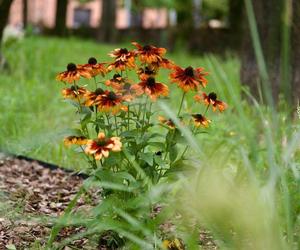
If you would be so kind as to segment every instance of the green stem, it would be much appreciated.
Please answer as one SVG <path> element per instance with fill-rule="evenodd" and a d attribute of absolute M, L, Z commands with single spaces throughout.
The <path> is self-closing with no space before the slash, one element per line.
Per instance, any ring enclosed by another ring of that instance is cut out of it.
<path fill-rule="evenodd" d="M 144 111 L 143 116 L 142 125 L 144 128 L 145 122 L 145 118 L 147 110 L 147 105 L 148 97 L 147 95 L 144 105 Z"/>
<path fill-rule="evenodd" d="M 205 111 L 204 116 L 205 116 L 210 106 L 210 103 L 209 103 Z"/>
<path fill-rule="evenodd" d="M 153 103 L 151 101 L 149 110 L 150 114 L 151 114 L 151 111 Z M 152 115 L 150 115 L 149 115 L 147 123 L 148 123 L 149 125 L 150 121 L 151 116 Z"/>
<path fill-rule="evenodd" d="M 166 149 L 166 153 L 164 159 L 165 161 L 167 157 L 168 156 L 168 152 L 170 147 L 170 145 L 169 141 L 168 141 Z M 171 132 L 173 133 L 172 136 L 172 140 L 171 140 L 172 142 L 175 134 L 175 129 Z"/>
<path fill-rule="evenodd" d="M 179 109 L 177 115 L 177 117 L 179 117 L 183 104 L 184 99 L 186 94 L 186 92 L 184 92 L 182 96 L 182 97 Z"/>
<path fill-rule="evenodd" d="M 187 145 L 184 150 L 179 159 L 182 159 L 187 151 L 189 147 L 189 145 Z M 197 128 L 195 126 L 192 131 L 192 133 L 193 135 L 195 131 L 196 133 Z"/>
<path fill-rule="evenodd" d="M 97 85 L 96 76 L 92 77 L 94 78 L 95 87 L 95 91 L 97 89 Z"/>
<path fill-rule="evenodd" d="M 91 166 L 95 169 L 97 168 L 97 164 L 94 158 L 93 157 L 93 161 L 91 160 L 90 159 L 86 154 L 82 146 L 79 147 L 81 148 L 83 155 L 84 153 L 85 157 Z"/>
<path fill-rule="evenodd" d="M 130 105 L 128 105 L 128 118 L 127 125 L 127 129 L 129 132 L 130 124 Z"/>
<path fill-rule="evenodd" d="M 117 120 L 116 115 L 114 115 L 114 119 L 115 123 L 116 134 L 119 135 L 118 130 L 117 124 Z"/>

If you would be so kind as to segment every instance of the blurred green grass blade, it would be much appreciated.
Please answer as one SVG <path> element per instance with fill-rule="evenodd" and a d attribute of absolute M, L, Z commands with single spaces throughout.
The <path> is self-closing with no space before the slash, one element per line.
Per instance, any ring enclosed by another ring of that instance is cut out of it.
<path fill-rule="evenodd" d="M 283 22 L 282 23 L 282 36 L 281 59 L 281 84 L 280 89 L 283 94 L 284 92 L 285 99 L 288 104 L 291 104 L 292 100 L 292 95 L 291 90 L 292 92 L 291 83 L 291 61 L 290 63 L 291 55 L 291 38 L 292 12 L 292 0 L 285 0 L 284 2 L 283 0 L 284 7 L 282 13 L 283 13 L 282 18 Z"/>
<path fill-rule="evenodd" d="M 253 7 L 252 2 L 251 0 L 244 0 L 245 2 L 246 11 L 252 39 L 253 45 L 254 50 L 260 75 L 262 83 L 262 87 L 264 96 L 266 99 L 268 105 L 272 108 L 274 108 L 274 102 L 271 91 L 271 84 L 270 82 L 266 64 L 262 50 L 258 31 L 257 26 L 255 15 Z"/>

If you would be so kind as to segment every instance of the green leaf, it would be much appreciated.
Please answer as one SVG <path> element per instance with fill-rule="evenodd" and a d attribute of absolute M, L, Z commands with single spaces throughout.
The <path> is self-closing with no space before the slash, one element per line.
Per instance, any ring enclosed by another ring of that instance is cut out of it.
<path fill-rule="evenodd" d="M 165 172 L 164 176 L 168 176 L 173 174 L 177 174 L 181 172 L 186 172 L 194 170 L 193 166 L 190 164 L 185 163 L 185 161 L 181 159 L 175 161 L 172 165 L 170 169 L 169 169 Z"/>
<path fill-rule="evenodd" d="M 81 125 L 84 126 L 85 126 L 90 122 L 91 118 L 91 113 L 87 113 L 81 121 Z"/>
<path fill-rule="evenodd" d="M 115 173 L 109 170 L 106 170 L 100 169 L 96 171 L 95 176 L 101 180 L 101 181 L 106 180 L 104 181 L 110 182 L 123 183 L 124 180 L 127 180 L 131 182 L 135 182 L 135 178 L 131 175 L 128 173 L 124 171 Z"/>
<path fill-rule="evenodd" d="M 148 165 L 153 166 L 153 153 L 140 153 L 139 155 L 140 159 L 141 159 L 147 163 Z"/>
<path fill-rule="evenodd" d="M 168 168 L 168 166 L 167 162 L 162 159 L 162 156 L 156 155 L 155 154 L 154 159 L 155 163 L 160 166 L 160 167 L 164 169 Z"/>
<path fill-rule="evenodd" d="M 178 150 L 176 146 L 177 145 L 172 145 L 171 147 L 170 145 L 169 152 L 169 158 L 171 162 L 174 162 L 176 159 L 178 155 Z"/>
<path fill-rule="evenodd" d="M 148 145 L 151 146 L 158 148 L 160 150 L 165 148 L 165 143 L 161 142 L 153 142 L 155 141 L 151 142 L 152 141 L 148 142 Z"/>
<path fill-rule="evenodd" d="M 105 166 L 112 166 L 121 164 L 122 160 L 121 155 L 118 153 L 113 152 L 109 154 L 111 155 L 105 160 Z"/>
<path fill-rule="evenodd" d="M 120 134 L 121 137 L 128 138 L 134 138 L 138 136 L 138 130 L 135 129 L 130 131 L 125 131 Z"/>

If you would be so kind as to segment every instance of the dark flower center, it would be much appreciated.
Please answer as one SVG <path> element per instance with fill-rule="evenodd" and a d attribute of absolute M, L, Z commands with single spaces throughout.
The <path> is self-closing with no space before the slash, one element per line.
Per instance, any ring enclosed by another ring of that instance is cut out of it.
<path fill-rule="evenodd" d="M 114 74 L 113 79 L 116 80 L 116 79 L 121 77 L 121 75 L 119 74 Z"/>
<path fill-rule="evenodd" d="M 103 139 L 101 140 L 98 139 L 96 142 L 98 146 L 102 147 L 106 145 L 107 144 L 107 140 L 104 139 L 103 141 Z"/>
<path fill-rule="evenodd" d="M 149 68 L 150 67 L 145 67 L 144 73 L 148 75 L 154 74 L 154 71 Z"/>
<path fill-rule="evenodd" d="M 70 91 L 77 91 L 78 90 L 78 86 L 76 85 L 72 85 L 70 89 L 72 90 Z"/>
<path fill-rule="evenodd" d="M 97 95 L 100 95 L 104 93 L 104 90 L 101 88 L 97 88 L 94 93 Z"/>
<path fill-rule="evenodd" d="M 209 98 L 210 99 L 214 101 L 218 100 L 217 99 L 217 94 L 213 92 L 211 92 L 211 94 L 210 92 L 208 96 Z"/>
<path fill-rule="evenodd" d="M 129 83 L 124 83 L 126 84 L 122 87 L 126 90 L 129 91 L 131 86 Z"/>
<path fill-rule="evenodd" d="M 69 63 L 67 66 L 67 71 L 76 71 L 77 68 L 75 64 L 73 63 Z"/>
<path fill-rule="evenodd" d="M 111 90 L 107 96 L 109 99 L 113 101 L 117 99 L 118 98 L 116 94 L 112 91 Z"/>
<path fill-rule="evenodd" d="M 93 57 L 89 58 L 88 63 L 88 64 L 92 64 L 93 65 L 97 64 L 97 62 L 96 58 Z"/>
<path fill-rule="evenodd" d="M 150 51 L 152 47 L 149 45 L 145 45 L 144 47 L 143 45 L 143 50 L 146 51 Z"/>
<path fill-rule="evenodd" d="M 190 77 L 193 77 L 194 75 L 194 69 L 190 66 L 188 67 L 184 70 L 186 75 Z"/>
<path fill-rule="evenodd" d="M 147 80 L 147 86 L 151 87 L 155 85 L 155 79 L 153 77 L 149 77 Z"/>
<path fill-rule="evenodd" d="M 205 118 L 200 114 L 196 114 L 192 116 L 194 117 L 194 118 L 198 120 L 202 120 Z"/>
<path fill-rule="evenodd" d="M 129 51 L 125 48 L 121 48 L 120 51 L 121 54 L 127 54 L 128 52 Z"/>

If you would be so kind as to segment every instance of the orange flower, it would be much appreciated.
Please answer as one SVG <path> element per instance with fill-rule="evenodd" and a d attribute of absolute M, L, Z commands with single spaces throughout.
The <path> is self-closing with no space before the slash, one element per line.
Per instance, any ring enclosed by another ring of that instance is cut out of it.
<path fill-rule="evenodd" d="M 160 68 L 171 69 L 175 66 L 173 62 L 165 58 L 161 58 L 163 59 L 154 63 L 151 63 L 151 66 L 156 69 Z"/>
<path fill-rule="evenodd" d="M 83 136 L 69 136 L 65 138 L 64 139 L 64 143 L 66 146 L 75 145 L 86 145 L 87 141 L 87 138 Z"/>
<path fill-rule="evenodd" d="M 146 94 L 154 101 L 160 96 L 168 96 L 169 91 L 168 86 L 165 86 L 167 85 L 155 81 L 155 78 L 151 77 L 149 77 L 141 82 L 132 86 L 133 90 L 135 90 L 137 94 L 137 95 Z"/>
<path fill-rule="evenodd" d="M 170 119 L 166 119 L 165 117 L 161 116 L 158 117 L 159 122 L 167 126 L 171 129 L 175 129 L 176 127 L 174 122 Z"/>
<path fill-rule="evenodd" d="M 119 137 L 115 137 L 107 138 L 103 132 L 99 132 L 97 139 L 93 140 L 89 140 L 87 141 L 87 145 L 85 149 L 85 153 L 93 156 L 96 160 L 101 160 L 104 156 L 106 159 L 109 155 L 109 151 L 116 152 L 120 152 L 122 147 L 122 144 Z"/>
<path fill-rule="evenodd" d="M 108 70 L 112 70 L 113 69 L 123 71 L 127 69 L 131 69 L 135 68 L 135 56 L 133 52 L 129 51 L 125 48 L 120 48 L 122 49 L 116 49 L 108 55 L 115 58 L 115 61 L 108 66 Z"/>
<path fill-rule="evenodd" d="M 108 66 L 108 70 L 110 71 L 114 69 L 118 71 L 125 71 L 127 69 L 134 69 L 135 67 L 134 57 L 132 61 L 132 59 L 125 61 L 120 60 L 116 60 L 116 61 L 112 63 Z"/>
<path fill-rule="evenodd" d="M 166 49 L 164 48 L 158 48 L 152 45 L 148 45 L 142 46 L 136 42 L 132 42 L 133 45 L 137 48 L 136 53 L 138 55 L 141 62 L 144 63 L 150 64 L 155 63 L 162 61 L 163 58 L 162 58 L 165 53 L 166 53 Z"/>
<path fill-rule="evenodd" d="M 112 114 L 117 114 L 120 110 L 127 111 L 128 109 L 126 105 L 123 105 L 123 101 L 124 101 L 122 94 L 113 92 L 114 91 L 105 91 L 105 93 L 98 98 L 97 99 L 98 110 L 104 112 L 112 112 Z"/>
<path fill-rule="evenodd" d="M 204 77 L 208 73 L 204 73 L 202 68 L 198 68 L 194 69 L 190 66 L 186 68 L 185 69 L 178 66 L 173 67 L 174 71 L 170 74 L 170 78 L 173 83 L 177 83 L 177 84 L 184 92 L 188 92 L 190 90 L 198 90 L 200 84 L 202 87 L 206 87 L 207 81 Z"/>
<path fill-rule="evenodd" d="M 115 89 L 117 89 L 122 85 L 125 83 L 125 79 L 123 78 L 122 77 L 120 74 L 114 74 L 113 78 L 106 81 L 105 84 L 106 86 L 110 86 Z"/>
<path fill-rule="evenodd" d="M 210 125 L 208 124 L 212 121 L 209 120 L 204 116 L 200 114 L 194 114 L 192 115 L 194 122 L 195 126 L 198 127 L 200 126 L 207 127 Z"/>
<path fill-rule="evenodd" d="M 225 110 L 227 108 L 227 104 L 219 100 L 217 100 L 217 94 L 213 92 L 212 92 L 207 95 L 206 93 L 202 93 L 202 98 L 198 95 L 195 96 L 194 99 L 199 102 L 199 101 L 203 100 L 203 101 L 207 106 L 212 105 L 213 111 L 216 111 L 217 109 L 221 112 Z"/>
<path fill-rule="evenodd" d="M 60 73 L 56 76 L 56 80 L 63 81 L 63 82 L 72 83 L 77 80 L 79 80 L 81 76 L 85 78 L 91 78 L 91 74 L 84 69 L 80 67 L 78 67 L 73 63 L 69 63 L 67 66 L 67 71 L 62 72 Z"/>
<path fill-rule="evenodd" d="M 150 77 L 155 77 L 156 73 L 157 75 L 157 71 L 154 67 L 148 66 L 144 67 L 146 68 L 140 68 L 137 70 L 137 74 L 138 74 L 140 80 L 145 80 Z"/>
<path fill-rule="evenodd" d="M 85 88 L 77 86 L 78 85 L 74 85 L 69 88 L 65 88 L 62 90 L 62 94 L 64 98 L 68 99 L 72 99 L 81 98 L 86 94 L 87 90 Z"/>
<path fill-rule="evenodd" d="M 114 58 L 116 59 L 114 60 L 120 60 L 125 62 L 129 60 L 134 60 L 135 54 L 131 51 L 129 51 L 125 48 L 118 48 L 116 49 L 110 53 L 109 52 L 109 56 L 113 57 Z"/>
<path fill-rule="evenodd" d="M 133 100 L 136 96 L 136 92 L 134 88 L 134 85 L 131 85 L 130 83 L 126 83 L 122 85 L 119 85 L 119 88 L 116 88 L 116 92 L 119 93 L 121 93 L 123 97 L 123 100 L 129 102 Z"/>
<path fill-rule="evenodd" d="M 99 101 L 99 98 L 106 92 L 103 89 L 99 88 L 98 88 L 93 92 L 87 91 L 85 95 L 84 96 L 86 100 L 85 101 L 85 106 L 91 106 L 98 105 Z"/>
<path fill-rule="evenodd" d="M 89 58 L 89 59 L 87 64 L 79 65 L 77 67 L 83 70 L 85 70 L 93 77 L 94 77 L 99 74 L 101 74 L 103 76 L 107 73 L 107 69 L 105 68 L 105 64 L 107 63 L 98 63 L 96 59 L 96 58 L 93 57 Z"/>

